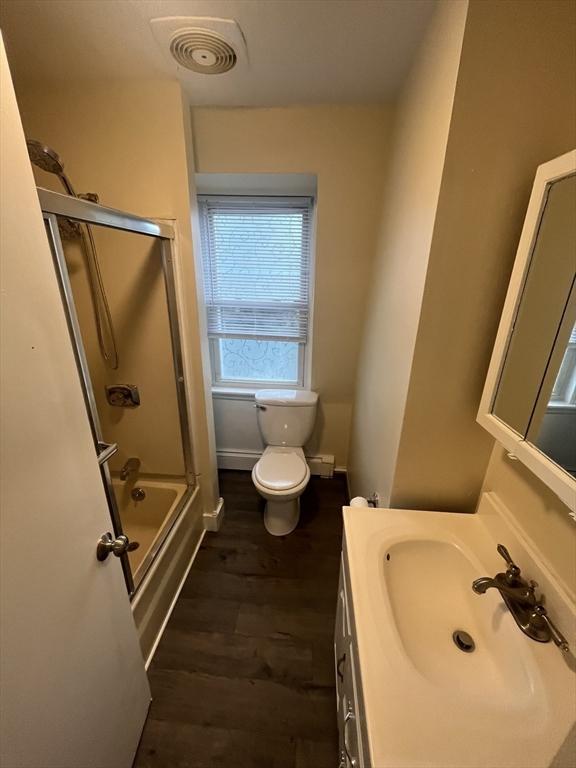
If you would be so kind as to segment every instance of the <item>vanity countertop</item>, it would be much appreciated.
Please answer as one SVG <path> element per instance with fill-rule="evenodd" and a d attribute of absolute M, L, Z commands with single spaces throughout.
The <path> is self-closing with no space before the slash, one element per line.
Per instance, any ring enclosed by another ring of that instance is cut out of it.
<path fill-rule="evenodd" d="M 495 494 L 485 493 L 476 515 L 351 507 L 344 508 L 345 547 L 362 684 L 365 721 L 373 768 L 539 768 L 550 765 L 570 730 L 576 715 L 576 678 L 575 673 L 576 607 L 573 596 L 538 554 L 532 542 L 525 538 Z M 495 548 L 499 542 L 507 546 L 526 578 L 535 579 L 546 598 L 548 613 L 570 642 L 571 652 L 565 655 L 552 643 L 539 643 L 527 637 L 516 624 L 496 589 L 477 596 L 471 589 L 472 580 L 505 570 L 505 564 Z M 475 648 L 471 652 L 467 637 L 471 638 Z"/>

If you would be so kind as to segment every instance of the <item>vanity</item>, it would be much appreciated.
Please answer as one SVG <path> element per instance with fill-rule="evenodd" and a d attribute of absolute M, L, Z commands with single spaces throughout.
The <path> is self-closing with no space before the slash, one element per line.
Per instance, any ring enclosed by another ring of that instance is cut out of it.
<path fill-rule="evenodd" d="M 344 541 L 335 635 L 338 725 L 342 768 L 479 768 L 540 768 L 551 765 L 573 724 L 576 711 L 576 602 L 554 574 L 553 567 L 540 558 L 536 548 L 515 525 L 513 517 L 494 494 L 485 492 L 475 515 L 351 507 L 344 508 Z M 478 595 L 472 588 L 473 581 L 506 570 L 507 566 L 496 548 L 503 542 L 526 577 L 537 582 L 537 595 L 545 594 L 547 610 L 557 628 L 571 643 L 567 653 L 553 642 L 537 642 L 523 633 L 495 588 Z"/>
<path fill-rule="evenodd" d="M 334 643 L 340 756 L 340 768 L 574 768 L 576 760 L 576 584 L 564 581 L 521 525 L 521 509 L 512 514 L 494 492 L 484 492 L 474 514 L 360 507 L 344 507 L 344 535 Z M 576 516 L 576 154 L 574 150 L 538 168 L 476 421 L 506 449 L 509 460 L 520 462 L 564 503 L 567 515 Z"/>

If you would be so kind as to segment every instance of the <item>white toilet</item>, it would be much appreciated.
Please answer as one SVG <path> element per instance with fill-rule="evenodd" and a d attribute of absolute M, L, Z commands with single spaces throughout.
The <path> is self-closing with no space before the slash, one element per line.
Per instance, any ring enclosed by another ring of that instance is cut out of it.
<path fill-rule="evenodd" d="M 315 423 L 318 396 L 316 392 L 301 390 L 258 390 L 255 395 L 259 428 L 266 447 L 262 456 L 253 468 L 252 479 L 257 490 L 266 501 L 264 524 L 269 533 L 276 536 L 288 535 L 296 528 L 299 518 L 299 498 L 308 484 L 310 473 L 302 448 L 310 437 Z"/>

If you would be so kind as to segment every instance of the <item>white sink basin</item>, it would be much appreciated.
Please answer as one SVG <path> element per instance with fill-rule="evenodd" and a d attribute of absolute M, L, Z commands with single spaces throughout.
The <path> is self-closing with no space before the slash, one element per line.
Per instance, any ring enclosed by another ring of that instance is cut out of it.
<path fill-rule="evenodd" d="M 576 714 L 575 657 L 564 654 L 552 643 L 536 643 L 521 632 L 495 589 L 477 596 L 470 586 L 478 576 L 493 576 L 506 565 L 496 551 L 498 542 L 507 546 L 526 577 L 536 579 L 546 596 L 550 615 L 574 647 L 576 608 L 569 595 L 508 524 L 498 504 L 487 494 L 477 515 L 352 508 L 345 509 L 345 534 L 368 734 L 373 768 L 525 768 L 549 766 L 569 731 Z M 460 629 L 472 638 L 475 650 L 467 653 L 467 636 L 458 648 L 452 634 Z"/>
<path fill-rule="evenodd" d="M 428 539 L 410 539 L 393 543 L 387 547 L 386 557 L 381 559 L 384 593 L 388 597 L 395 626 L 406 656 L 423 678 L 449 692 L 452 699 L 468 710 L 500 707 L 509 712 L 525 705 L 535 687 L 530 672 L 530 657 L 524 650 L 525 644 L 518 629 L 505 619 L 506 607 L 501 602 L 494 613 L 493 600 L 483 600 L 471 590 L 471 585 L 478 572 L 474 565 L 454 543 Z M 474 641 L 475 649 L 466 653 L 467 642 L 455 643 L 453 632 L 463 629 Z"/>

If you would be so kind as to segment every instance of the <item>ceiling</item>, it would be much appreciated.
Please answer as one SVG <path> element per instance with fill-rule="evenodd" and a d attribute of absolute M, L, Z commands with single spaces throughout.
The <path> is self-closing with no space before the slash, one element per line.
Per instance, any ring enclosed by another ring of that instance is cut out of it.
<path fill-rule="evenodd" d="M 16 84 L 47 81 L 66 82 L 118 78 L 179 78 L 193 105 L 264 106 L 321 103 L 373 103 L 391 100 L 402 84 L 434 7 L 434 0 L 2 0 L 0 22 Z M 248 48 L 248 63 L 219 75 L 199 75 L 178 67 L 161 51 L 148 21 L 163 16 L 208 16 L 233 19 L 241 26 Z"/>

